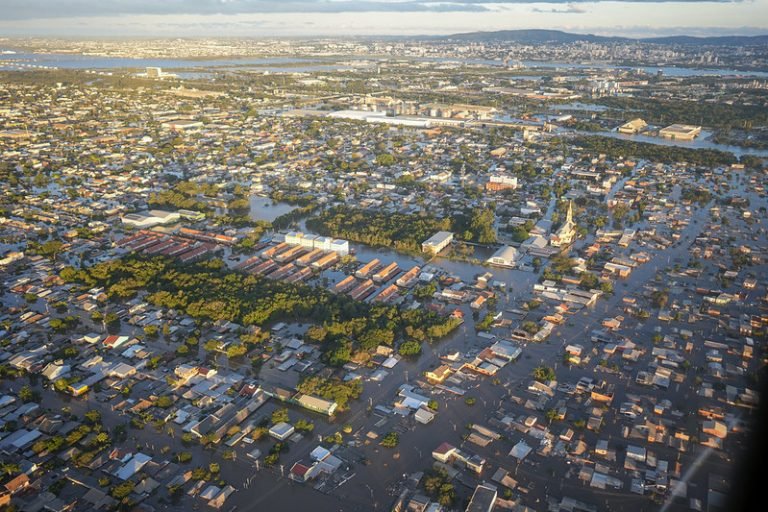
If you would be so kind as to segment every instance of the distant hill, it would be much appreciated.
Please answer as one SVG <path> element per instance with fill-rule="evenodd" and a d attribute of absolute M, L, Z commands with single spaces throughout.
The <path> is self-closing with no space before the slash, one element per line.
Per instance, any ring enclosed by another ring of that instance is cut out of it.
<path fill-rule="evenodd" d="M 679 36 L 672 36 L 640 39 L 641 41 L 649 43 L 668 44 L 714 45 L 735 46 L 758 45 L 764 45 L 768 44 L 768 35 L 758 35 L 756 36 L 729 36 L 707 37 Z"/>
<path fill-rule="evenodd" d="M 721 45 L 761 45 L 768 44 L 768 35 L 748 36 L 726 36 L 710 37 L 672 36 L 635 39 L 623 37 L 571 33 L 555 30 L 505 30 L 503 31 L 461 33 L 435 38 L 455 41 L 478 42 L 495 42 L 506 41 L 524 44 L 541 44 L 545 43 L 566 44 L 577 42 L 592 42 L 597 43 L 638 41 L 647 43 L 666 44 Z"/>
<path fill-rule="evenodd" d="M 576 34 L 555 30 L 509 30 L 489 32 L 474 32 L 450 35 L 442 37 L 446 39 L 471 42 L 496 41 L 508 41 L 526 44 L 557 43 L 566 44 L 578 41 L 593 42 L 602 42 L 628 40 L 627 39 L 616 37 L 607 37 L 588 34 Z"/>

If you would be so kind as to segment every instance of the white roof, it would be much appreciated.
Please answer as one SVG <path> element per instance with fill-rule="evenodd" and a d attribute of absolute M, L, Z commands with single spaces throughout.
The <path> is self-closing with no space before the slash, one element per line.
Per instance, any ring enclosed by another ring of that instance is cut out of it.
<path fill-rule="evenodd" d="M 329 456 L 331 452 L 322 446 L 318 446 L 310 452 L 310 458 L 313 460 L 320 461 L 324 459 Z"/>
<path fill-rule="evenodd" d="M 509 453 L 509 455 L 514 457 L 519 460 L 523 460 L 533 449 L 524 442 L 525 441 L 520 441 L 515 445 Z"/>

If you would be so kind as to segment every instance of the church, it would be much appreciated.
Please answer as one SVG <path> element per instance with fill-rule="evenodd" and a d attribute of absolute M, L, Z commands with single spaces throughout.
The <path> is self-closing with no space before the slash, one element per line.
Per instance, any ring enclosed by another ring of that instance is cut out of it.
<path fill-rule="evenodd" d="M 561 247 L 570 245 L 575 239 L 577 234 L 575 222 L 573 220 L 572 201 L 569 201 L 568 208 L 565 221 L 552 236 L 550 240 L 550 245 L 554 247 Z"/>

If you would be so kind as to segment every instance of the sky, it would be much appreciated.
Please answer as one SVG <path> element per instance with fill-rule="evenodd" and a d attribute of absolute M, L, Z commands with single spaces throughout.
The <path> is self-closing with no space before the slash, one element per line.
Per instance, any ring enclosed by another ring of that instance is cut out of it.
<path fill-rule="evenodd" d="M 700 35 L 752 35 L 768 33 L 768 0 L 726 0 L 710 1 L 688 0 L 547 0 L 499 0 L 492 2 L 481 0 L 0 0 L 0 36 L 130 36 L 153 37 L 177 36 L 248 37 L 297 36 L 425 35 L 515 29 L 555 29 L 581 33 L 638 37 L 675 34 Z"/>

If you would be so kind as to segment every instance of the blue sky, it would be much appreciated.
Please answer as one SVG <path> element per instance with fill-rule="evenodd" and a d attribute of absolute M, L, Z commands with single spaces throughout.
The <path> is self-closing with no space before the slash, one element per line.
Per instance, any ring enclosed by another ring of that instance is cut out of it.
<path fill-rule="evenodd" d="M 676 1 L 657 0 L 569 1 L 500 0 L 489 2 L 480 0 L 115 0 L 1 0 L 0 34 L 14 36 L 62 35 L 69 36 L 252 36 L 390 35 L 444 34 L 481 30 L 543 28 L 604 34 L 636 36 L 671 34 L 745 34 L 768 33 L 768 0 Z"/>

